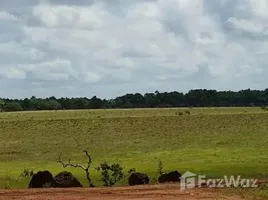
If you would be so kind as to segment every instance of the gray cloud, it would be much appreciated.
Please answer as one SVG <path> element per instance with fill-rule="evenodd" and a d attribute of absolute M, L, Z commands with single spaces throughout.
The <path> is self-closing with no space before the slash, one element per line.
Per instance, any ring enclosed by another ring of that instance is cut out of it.
<path fill-rule="evenodd" d="M 15 98 L 20 98 L 32 96 L 91 96 L 95 95 L 108 98 L 131 92 L 146 92 L 179 90 L 185 92 L 194 88 L 210 88 L 222 90 L 235 90 L 247 88 L 264 89 L 268 82 L 266 76 L 268 71 L 266 66 L 268 50 L 268 16 L 267 12 L 268 4 L 267 0 L 259 0 L 257 4 L 255 0 L 201 0 L 197 1 L 179 0 L 143 0 L 133 1 L 117 0 L 113 1 L 103 0 L 99 1 L 93 0 L 89 1 L 81 0 L 77 1 L 49 0 L 27 0 L 23 1 L 3 0 L 0 4 L 0 96 Z"/>

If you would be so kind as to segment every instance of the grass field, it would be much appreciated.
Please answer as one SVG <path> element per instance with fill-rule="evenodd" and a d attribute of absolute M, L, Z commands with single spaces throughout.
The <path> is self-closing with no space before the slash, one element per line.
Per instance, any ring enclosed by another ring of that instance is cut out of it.
<path fill-rule="evenodd" d="M 48 169 L 54 174 L 64 170 L 60 164 L 56 162 L 61 151 L 65 160 L 69 158 L 74 162 L 85 163 L 86 159 L 82 153 L 83 149 L 88 149 L 93 158 L 91 173 L 94 183 L 101 185 L 99 172 L 93 169 L 104 160 L 110 163 L 118 162 L 127 169 L 133 168 L 149 174 L 152 179 L 156 178 L 157 163 L 160 159 L 163 163 L 165 171 L 178 169 L 181 173 L 188 171 L 209 177 L 222 177 L 226 175 L 240 175 L 244 177 L 250 177 L 268 179 L 268 113 L 258 108 L 196 108 L 190 109 L 139 109 L 117 110 L 58 111 L 7 113 L 0 113 L 0 189 L 9 186 L 13 188 L 26 188 L 29 180 L 18 177 L 25 167 L 35 171 Z M 78 169 L 68 168 L 67 170 L 72 172 L 80 179 L 83 184 L 87 185 L 83 172 Z M 191 111 L 190 115 L 186 115 L 185 111 Z"/>

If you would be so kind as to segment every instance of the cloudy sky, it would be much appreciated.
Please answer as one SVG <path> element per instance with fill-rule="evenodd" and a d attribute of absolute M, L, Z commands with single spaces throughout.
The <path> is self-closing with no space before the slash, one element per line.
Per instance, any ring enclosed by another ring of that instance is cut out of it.
<path fill-rule="evenodd" d="M 126 93 L 164 91 L 177 91 L 186 92 L 191 89 L 200 88 L 223 90 L 262 89 L 268 87 L 268 0 L 114 0 L 0 0 L 0 97 L 19 98 L 29 97 L 33 95 L 40 97 L 54 96 L 58 97 L 85 96 L 90 97 L 96 95 L 102 98 L 112 98 Z"/>

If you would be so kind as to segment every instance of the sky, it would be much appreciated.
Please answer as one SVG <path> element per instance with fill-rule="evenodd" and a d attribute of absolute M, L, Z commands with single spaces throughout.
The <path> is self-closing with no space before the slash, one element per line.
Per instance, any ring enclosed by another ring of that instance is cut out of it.
<path fill-rule="evenodd" d="M 33 96 L 42 97 L 91 97 L 95 95 L 102 98 L 112 98 L 129 93 L 164 92 L 174 91 L 187 92 L 192 89 L 214 89 L 218 90 L 265 89 L 268 84 L 268 0 L 126 0 L 0 0 L 0 97 L 11 98 L 24 98 Z"/>

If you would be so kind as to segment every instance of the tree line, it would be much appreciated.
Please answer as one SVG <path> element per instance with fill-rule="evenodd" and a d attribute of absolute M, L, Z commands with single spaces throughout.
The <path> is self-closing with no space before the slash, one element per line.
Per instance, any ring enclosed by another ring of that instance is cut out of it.
<path fill-rule="evenodd" d="M 258 106 L 264 106 L 268 105 L 268 88 L 264 90 L 253 90 L 249 89 L 237 91 L 221 91 L 202 89 L 189 90 L 191 91 L 184 93 L 175 91 L 171 92 L 162 92 L 156 91 L 153 93 L 146 93 L 143 95 L 139 93 L 131 94 L 131 93 L 111 99 L 102 99 L 95 96 L 91 98 L 84 97 L 74 98 L 58 98 L 54 97 L 44 98 L 38 98 L 34 96 L 30 98 L 20 99 L 16 99 L 0 98 L 0 110 L 5 112 L 12 111 L 20 111 L 49 110 L 81 109 L 99 109 L 104 108 L 108 109 L 119 108 L 153 108 L 176 107 L 223 107 Z"/>

